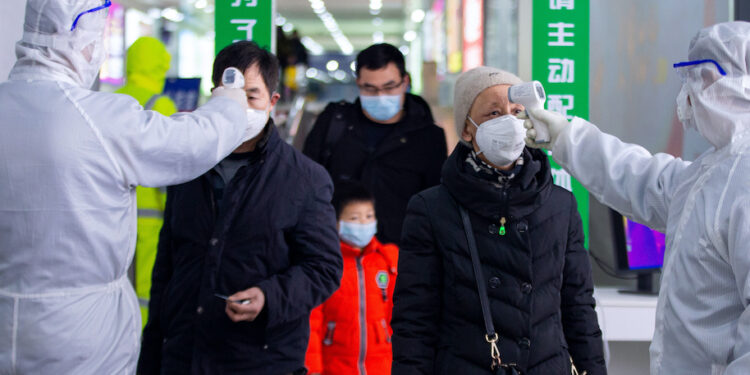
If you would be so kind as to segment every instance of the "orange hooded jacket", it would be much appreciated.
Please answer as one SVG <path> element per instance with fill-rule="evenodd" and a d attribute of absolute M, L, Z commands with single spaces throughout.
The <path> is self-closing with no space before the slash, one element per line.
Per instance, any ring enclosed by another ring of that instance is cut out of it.
<path fill-rule="evenodd" d="M 390 323 L 393 304 L 392 297 L 397 273 L 398 247 L 393 244 L 382 244 L 375 237 L 362 251 L 341 241 L 341 248 L 344 261 L 343 275 L 339 289 L 325 302 L 312 311 L 310 320 L 311 332 L 306 358 L 306 365 L 310 374 L 372 374 L 387 375 L 391 373 L 392 356 Z"/>

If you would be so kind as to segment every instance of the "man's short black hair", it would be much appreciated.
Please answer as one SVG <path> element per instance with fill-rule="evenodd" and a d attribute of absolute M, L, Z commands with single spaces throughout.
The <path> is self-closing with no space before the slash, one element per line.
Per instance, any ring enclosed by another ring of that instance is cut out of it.
<path fill-rule="evenodd" d="M 378 70 L 384 68 L 390 63 L 394 63 L 398 69 L 403 78 L 406 74 L 404 55 L 393 45 L 385 43 L 371 45 L 371 46 L 358 53 L 356 60 L 356 74 L 359 78 L 361 68 L 365 68 L 369 70 Z"/>
<path fill-rule="evenodd" d="M 352 203 L 368 202 L 374 204 L 374 197 L 364 185 L 358 182 L 349 180 L 340 181 L 335 184 L 333 197 L 332 199 L 332 203 L 335 209 L 337 219 L 340 219 L 341 213 L 346 206 Z"/>
<path fill-rule="evenodd" d="M 225 69 L 229 67 L 236 67 L 244 74 L 245 70 L 250 67 L 257 64 L 259 71 L 270 94 L 276 92 L 280 79 L 279 62 L 276 56 L 268 51 L 258 46 L 258 44 L 252 41 L 238 41 L 222 49 L 218 54 L 214 62 L 213 68 L 212 79 L 215 88 L 221 85 L 221 78 Z"/>

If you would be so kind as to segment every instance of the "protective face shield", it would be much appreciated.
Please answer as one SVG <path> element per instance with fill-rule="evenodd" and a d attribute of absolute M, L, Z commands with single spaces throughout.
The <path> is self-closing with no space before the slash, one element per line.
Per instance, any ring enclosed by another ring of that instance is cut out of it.
<path fill-rule="evenodd" d="M 11 74 L 13 79 L 50 79 L 70 82 L 87 88 L 92 85 L 106 56 L 103 44 L 107 13 L 107 9 L 111 4 L 110 0 L 27 0 L 23 37 L 16 47 L 17 62 Z"/>
<path fill-rule="evenodd" d="M 685 116 L 688 127 L 693 122 L 697 131 L 715 147 L 719 149 L 730 144 L 742 133 L 750 131 L 750 69 L 750 22 L 728 22 L 702 29 L 691 42 L 688 54 L 690 61 L 673 64 L 683 81 L 683 91 L 678 97 L 678 116 Z M 691 105 L 686 105 L 689 96 Z"/>
<path fill-rule="evenodd" d="M 362 107 L 371 117 L 379 121 L 385 121 L 394 117 L 401 109 L 401 95 L 378 95 L 374 96 L 360 96 L 360 99 Z"/>
<path fill-rule="evenodd" d="M 505 115 L 488 120 L 479 126 L 468 115 L 467 118 L 477 129 L 475 138 L 479 149 L 478 154 L 484 154 L 487 159 L 493 164 L 500 166 L 506 166 L 511 164 L 517 160 L 521 154 L 525 146 L 524 138 L 526 134 L 526 130 L 523 125 L 523 121 L 511 115 Z"/>
<path fill-rule="evenodd" d="M 377 221 L 367 224 L 362 224 L 353 222 L 339 221 L 339 235 L 342 240 L 347 243 L 358 248 L 363 248 L 368 245 L 377 232 Z"/>

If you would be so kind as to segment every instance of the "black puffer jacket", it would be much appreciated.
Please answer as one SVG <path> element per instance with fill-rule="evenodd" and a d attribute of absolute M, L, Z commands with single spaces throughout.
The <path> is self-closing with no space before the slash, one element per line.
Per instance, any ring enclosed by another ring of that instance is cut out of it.
<path fill-rule="evenodd" d="M 339 286 L 343 267 L 331 198 L 333 186 L 324 169 L 280 140 L 273 123 L 268 123 L 267 137 L 224 189 L 221 202 L 217 203 L 211 171 L 192 181 L 169 188 L 164 221 L 153 271 L 148 323 L 144 329 L 138 374 L 250 374 L 277 375 L 302 372 L 308 342 L 310 311 L 331 295 Z M 254 286 L 259 287 L 265 295 L 265 306 L 255 321 L 232 323 L 225 311 L 225 302 L 214 294 L 229 295 Z"/>
<path fill-rule="evenodd" d="M 555 375 L 570 374 L 570 354 L 580 371 L 587 370 L 589 375 L 605 374 L 601 336 L 595 313 L 590 263 L 583 242 L 583 231 L 572 193 L 553 185 L 548 158 L 539 150 L 524 150 L 524 167 L 506 188 L 502 188 L 476 176 L 465 161 L 470 149 L 460 144 L 443 166 L 441 185 L 419 193 L 410 200 L 404 224 L 392 318 L 394 362 L 392 375 L 415 374 L 490 374 L 490 348 L 484 339 L 485 329 L 469 251 L 456 201 L 469 211 L 486 282 L 495 329 L 500 335 L 499 349 L 503 362 L 516 362 L 524 374 Z M 506 217 L 506 235 L 499 235 L 500 219 Z"/>

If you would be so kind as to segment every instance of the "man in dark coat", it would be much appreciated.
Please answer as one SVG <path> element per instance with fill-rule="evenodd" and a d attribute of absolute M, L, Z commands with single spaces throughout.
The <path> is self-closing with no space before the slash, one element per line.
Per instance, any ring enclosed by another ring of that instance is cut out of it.
<path fill-rule="evenodd" d="M 383 242 L 398 242 L 408 200 L 413 194 L 439 183 L 441 167 L 447 156 L 444 130 L 435 125 L 430 109 L 426 102 L 418 96 L 406 93 L 411 81 L 405 69 L 403 54 L 395 47 L 388 44 L 375 44 L 362 51 L 357 57 L 356 64 L 357 84 L 360 90 L 360 97 L 353 103 L 342 102 L 329 104 L 318 118 L 306 140 L 303 152 L 326 168 L 334 181 L 349 180 L 360 181 L 373 193 L 378 217 L 378 238 Z"/>
<path fill-rule="evenodd" d="M 457 128 L 462 140 L 442 168 L 442 184 L 415 195 L 409 203 L 404 225 L 394 297 L 393 328 L 394 375 L 435 374 L 490 375 L 490 345 L 485 339 L 485 325 L 466 235 L 458 205 L 467 209 L 476 243 L 489 302 L 491 319 L 499 336 L 498 347 L 503 364 L 515 363 L 524 375 L 571 375 L 571 361 L 579 371 L 594 375 L 606 374 L 600 331 L 594 309 L 592 276 L 576 202 L 571 192 L 553 184 L 548 158 L 542 150 L 524 149 L 522 132 L 520 148 L 495 134 L 502 134 L 502 126 L 524 126 L 514 117 L 524 109 L 507 101 L 507 91 L 510 84 L 521 83 L 514 75 L 494 68 L 480 67 L 464 73 L 457 79 L 455 112 Z M 507 151 L 506 144 L 516 151 L 506 153 L 507 164 L 490 161 L 500 159 L 497 151 Z"/>
<path fill-rule="evenodd" d="M 282 141 L 268 115 L 280 96 L 272 91 L 278 83 L 278 63 L 275 57 L 252 42 L 239 42 L 222 49 L 214 64 L 213 82 L 217 87 L 224 68 L 235 67 L 243 71 L 249 106 L 248 122 L 258 122 L 258 134 L 206 174 L 185 184 L 169 187 L 163 228 L 161 232 L 152 284 L 148 323 L 144 330 L 138 373 L 146 374 L 302 374 L 309 333 L 309 313 L 339 287 L 343 264 L 340 253 L 334 211 L 331 205 L 332 183 L 324 169 Z"/>

